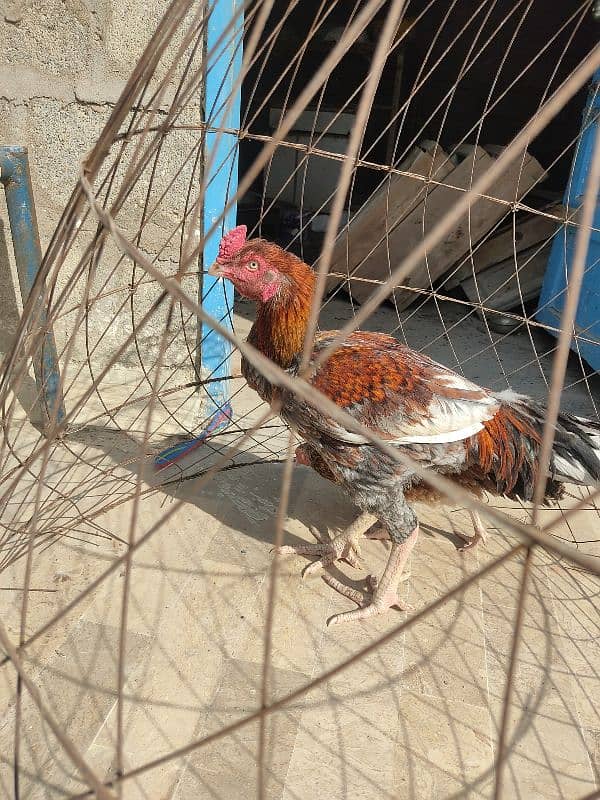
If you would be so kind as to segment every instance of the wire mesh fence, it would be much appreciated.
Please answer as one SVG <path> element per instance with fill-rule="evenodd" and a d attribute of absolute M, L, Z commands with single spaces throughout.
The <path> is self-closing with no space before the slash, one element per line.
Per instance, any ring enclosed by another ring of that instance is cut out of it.
<path fill-rule="evenodd" d="M 595 332 L 576 323 L 578 296 L 597 266 L 592 257 L 600 168 L 593 101 L 581 116 L 600 57 L 590 1 L 550 12 L 534 0 L 513 3 L 365 2 L 254 2 L 239 6 L 210 51 L 205 42 L 213 4 L 176 0 L 170 6 L 93 148 L 82 161 L 79 180 L 47 249 L 38 283 L 57 342 L 66 417 L 45 408 L 29 367 L 43 344 L 36 305 L 26 302 L 20 326 L 1 366 L 2 446 L 0 565 L 3 722 L 0 727 L 0 778 L 5 796 L 306 797 L 327 790 L 335 797 L 598 797 L 598 601 L 599 549 L 597 488 L 570 486 L 555 507 L 542 506 L 543 481 L 538 479 L 533 503 L 474 496 L 362 429 L 373 446 L 415 469 L 423 484 L 444 498 L 445 509 L 416 502 L 425 540 L 414 553 L 405 590 L 414 610 L 361 623 L 351 631 L 323 626 L 340 601 L 323 581 L 300 582 L 296 562 L 270 556 L 270 546 L 345 527 L 354 511 L 340 489 L 292 463 L 297 437 L 240 377 L 240 354 L 269 379 L 346 425 L 357 423 L 302 378 L 280 369 L 245 342 L 255 310 L 241 297 L 215 320 L 206 297 L 223 287 L 207 283 L 204 243 L 226 231 L 225 214 L 234 204 L 251 237 L 271 238 L 315 267 L 318 279 L 304 358 L 317 328 L 341 330 L 335 346 L 356 329 L 383 331 L 493 391 L 509 389 L 548 401 L 540 459 L 548 465 L 559 407 L 597 420 L 600 380 L 583 355 Z M 568 284 L 549 301 L 562 303 L 555 325 L 544 321 L 536 303 L 550 249 L 567 231 L 576 237 Z M 216 385 L 224 386 L 234 416 L 182 459 L 157 469 L 154 457 L 170 445 L 200 435 L 213 420 Z M 212 57 L 239 58 L 241 25 L 245 33 L 242 69 L 227 97 L 210 107 L 204 92 Z M 563 190 L 586 132 L 593 133 L 588 183 L 574 206 L 565 204 Z M 239 182 L 231 171 L 222 214 L 203 226 L 205 193 L 239 152 Z M 480 512 L 491 534 L 485 547 L 460 555 L 455 550 L 471 509 Z M 202 368 L 208 331 L 217 331 L 233 348 L 211 371 Z M 240 129 L 215 125 L 242 90 Z M 370 569 L 383 564 L 386 546 L 374 540 L 364 547 Z M 333 567 L 330 577 L 362 590 L 365 576 Z"/>

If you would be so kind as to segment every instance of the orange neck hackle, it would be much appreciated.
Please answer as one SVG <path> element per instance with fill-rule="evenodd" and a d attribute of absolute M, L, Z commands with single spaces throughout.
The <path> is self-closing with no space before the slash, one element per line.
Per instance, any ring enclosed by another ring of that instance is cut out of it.
<path fill-rule="evenodd" d="M 316 276 L 310 267 L 296 257 L 281 250 L 281 262 L 273 265 L 287 277 L 286 284 L 273 299 L 265 303 L 259 303 L 257 317 L 250 334 L 248 341 L 253 344 L 264 354 L 284 369 L 289 368 L 302 351 L 315 287 Z"/>

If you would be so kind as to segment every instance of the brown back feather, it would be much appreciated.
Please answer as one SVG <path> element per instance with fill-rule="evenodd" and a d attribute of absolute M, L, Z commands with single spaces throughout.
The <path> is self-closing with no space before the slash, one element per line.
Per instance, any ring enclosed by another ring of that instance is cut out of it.
<path fill-rule="evenodd" d="M 484 422 L 484 429 L 465 442 L 468 461 L 468 471 L 479 478 L 487 490 L 493 493 L 530 500 L 538 473 L 541 433 L 537 426 L 524 414 L 509 406 L 503 405 L 491 420 Z"/>

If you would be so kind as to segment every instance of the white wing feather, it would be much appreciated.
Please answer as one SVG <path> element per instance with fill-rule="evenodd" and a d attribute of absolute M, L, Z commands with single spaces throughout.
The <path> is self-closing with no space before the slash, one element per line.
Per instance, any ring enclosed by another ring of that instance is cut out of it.
<path fill-rule="evenodd" d="M 449 399 L 436 394 L 433 386 L 434 397 L 428 409 L 427 415 L 417 421 L 400 420 L 396 417 L 394 429 L 382 436 L 388 443 L 399 445 L 422 444 L 438 444 L 455 442 L 467 439 L 483 429 L 483 423 L 493 418 L 500 404 L 496 398 L 490 395 L 471 400 L 467 399 Z M 444 371 L 440 376 L 440 381 L 453 388 L 464 390 L 466 394 L 481 391 L 477 386 L 462 378 L 449 373 L 450 378 L 454 378 L 453 384 L 445 378 L 449 374 Z M 352 444 L 366 444 L 367 440 L 362 436 L 351 432 L 336 424 L 332 433 L 342 441 Z"/>

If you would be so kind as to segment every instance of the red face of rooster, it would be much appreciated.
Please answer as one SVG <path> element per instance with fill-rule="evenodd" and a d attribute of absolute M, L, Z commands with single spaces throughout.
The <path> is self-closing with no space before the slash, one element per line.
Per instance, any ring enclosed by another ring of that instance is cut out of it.
<path fill-rule="evenodd" d="M 281 252 L 277 246 L 262 240 L 254 240 L 246 243 L 246 226 L 242 225 L 237 227 L 224 236 L 220 243 L 218 258 L 208 271 L 210 275 L 226 278 L 234 284 L 240 294 L 248 298 L 265 304 L 277 295 L 284 287 L 289 285 L 289 278 L 275 266 Z"/>

